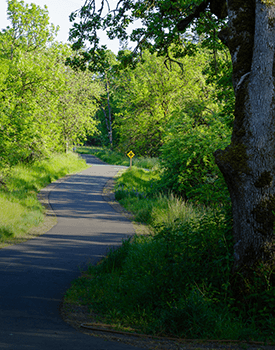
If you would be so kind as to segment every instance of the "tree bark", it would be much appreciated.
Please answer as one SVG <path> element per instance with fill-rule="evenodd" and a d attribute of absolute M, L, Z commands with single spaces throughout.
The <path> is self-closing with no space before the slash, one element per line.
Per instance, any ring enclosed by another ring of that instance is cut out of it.
<path fill-rule="evenodd" d="M 233 84 L 236 98 L 235 111 L 235 118 L 231 143 L 225 150 L 216 150 L 215 155 L 216 162 L 224 176 L 229 189 L 232 202 L 233 222 L 235 269 L 253 266 L 259 262 L 270 261 L 274 256 L 275 186 L 275 99 L 274 79 L 275 67 L 274 63 L 275 33 L 275 5 L 273 0 L 227 0 L 229 20 L 227 35 L 227 42 L 231 54 L 233 67 Z"/>

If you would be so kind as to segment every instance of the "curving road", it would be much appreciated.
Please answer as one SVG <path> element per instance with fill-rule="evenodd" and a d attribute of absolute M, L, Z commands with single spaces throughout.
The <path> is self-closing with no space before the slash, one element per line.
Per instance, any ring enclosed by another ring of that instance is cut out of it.
<path fill-rule="evenodd" d="M 58 224 L 44 235 L 20 244 L 1 249 L 0 254 L 0 349 L 21 350 L 106 350 L 138 350 L 138 348 L 127 345 L 89 336 L 76 331 L 62 320 L 59 313 L 59 308 L 64 294 L 73 279 L 79 276 L 80 271 L 85 268 L 88 262 L 95 263 L 106 254 L 108 247 L 120 244 L 122 239 L 134 233 L 132 225 L 128 220 L 113 210 L 111 206 L 103 200 L 101 193 L 106 182 L 116 174 L 120 167 L 107 165 L 92 156 L 83 156 L 92 167 L 80 173 L 69 177 L 57 184 L 50 194 L 50 202 L 58 218 Z"/>

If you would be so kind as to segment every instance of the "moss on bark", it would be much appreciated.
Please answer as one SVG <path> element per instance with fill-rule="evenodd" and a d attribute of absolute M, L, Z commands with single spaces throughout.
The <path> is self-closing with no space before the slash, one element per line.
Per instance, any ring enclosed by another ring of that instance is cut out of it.
<path fill-rule="evenodd" d="M 246 151 L 246 147 L 245 145 L 241 143 L 236 143 L 238 144 L 231 145 L 226 148 L 219 157 L 219 161 L 226 166 L 227 164 L 233 169 L 235 173 L 239 174 L 239 175 L 243 173 L 250 173 L 250 169 L 248 165 L 248 160 L 249 158 Z"/>
<path fill-rule="evenodd" d="M 259 233 L 266 237 L 266 236 L 270 236 L 271 233 L 272 235 L 274 225 L 275 217 L 274 212 L 275 214 L 275 195 L 270 195 L 269 197 L 264 199 L 259 203 L 257 205 L 252 212 L 256 222 L 260 224 L 261 224 L 261 228 L 257 230 Z"/>
<path fill-rule="evenodd" d="M 261 0 L 261 2 L 267 6 L 274 6 L 275 4 L 275 0 Z"/>
<path fill-rule="evenodd" d="M 272 182 L 273 179 L 270 171 L 264 171 L 260 176 L 255 183 L 255 187 L 260 188 L 262 188 L 266 186 L 270 186 Z"/>

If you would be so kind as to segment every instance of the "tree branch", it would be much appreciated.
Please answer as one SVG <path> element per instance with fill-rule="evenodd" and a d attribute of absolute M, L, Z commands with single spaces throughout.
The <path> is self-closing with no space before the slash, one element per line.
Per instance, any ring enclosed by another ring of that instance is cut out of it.
<path fill-rule="evenodd" d="M 201 13 L 201 12 L 205 11 L 205 10 L 209 3 L 209 0 L 206 0 L 203 2 L 198 6 L 196 8 L 194 12 L 185 18 L 180 21 L 177 25 L 178 30 L 180 31 L 184 31 L 192 21 L 196 18 L 198 18 Z"/>

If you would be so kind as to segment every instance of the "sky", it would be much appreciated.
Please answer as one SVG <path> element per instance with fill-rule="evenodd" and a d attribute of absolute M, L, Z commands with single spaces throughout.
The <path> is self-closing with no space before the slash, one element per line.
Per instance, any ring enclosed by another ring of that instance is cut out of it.
<path fill-rule="evenodd" d="M 64 43 L 68 42 L 69 29 L 72 27 L 72 23 L 70 23 L 69 18 L 70 14 L 74 11 L 80 8 L 84 4 L 85 0 L 28 0 L 24 0 L 24 3 L 30 4 L 33 3 L 43 8 L 45 4 L 48 8 L 50 20 L 55 26 L 59 25 L 60 29 L 57 38 L 57 40 Z M 6 28 L 9 24 L 7 17 L 7 0 L 0 0 L 0 30 Z M 101 43 L 107 45 L 107 48 L 110 49 L 115 53 L 117 53 L 119 46 L 119 41 L 115 39 L 116 40 L 109 40 L 103 32 L 100 36 L 101 40 Z"/>

